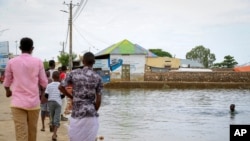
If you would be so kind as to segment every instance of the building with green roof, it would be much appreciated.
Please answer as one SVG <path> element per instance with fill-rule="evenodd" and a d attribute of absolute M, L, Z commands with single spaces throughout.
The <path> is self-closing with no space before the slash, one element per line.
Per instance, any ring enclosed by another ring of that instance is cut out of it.
<path fill-rule="evenodd" d="M 126 39 L 114 44 L 107 48 L 95 54 L 96 58 L 96 63 L 94 67 L 96 68 L 100 67 L 103 68 L 103 66 L 109 66 L 105 69 L 110 68 L 110 77 L 111 81 L 143 81 L 144 79 L 145 62 L 145 58 L 149 55 L 155 55 L 142 47 L 129 41 L 129 40 Z M 103 65 L 103 62 L 106 62 L 106 65 Z"/>

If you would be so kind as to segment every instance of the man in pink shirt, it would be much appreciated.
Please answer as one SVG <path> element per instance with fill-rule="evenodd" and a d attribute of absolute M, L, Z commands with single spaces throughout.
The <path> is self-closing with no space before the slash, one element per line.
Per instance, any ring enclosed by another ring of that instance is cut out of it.
<path fill-rule="evenodd" d="M 26 37 L 21 39 L 20 44 L 20 49 L 22 53 L 20 56 L 14 58 L 9 60 L 6 67 L 4 83 L 3 84 L 5 88 L 7 97 L 11 97 L 11 109 L 15 125 L 16 137 L 16 141 L 36 141 L 37 135 L 37 125 L 39 116 L 40 106 L 39 91 L 39 87 L 45 89 L 48 83 L 48 80 L 45 73 L 43 62 L 39 59 L 31 56 L 32 52 L 34 48 L 32 39 Z"/>

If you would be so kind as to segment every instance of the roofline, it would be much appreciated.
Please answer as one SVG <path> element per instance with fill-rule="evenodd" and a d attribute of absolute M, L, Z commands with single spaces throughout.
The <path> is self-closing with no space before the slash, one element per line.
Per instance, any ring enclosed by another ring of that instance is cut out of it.
<path fill-rule="evenodd" d="M 95 56 L 95 59 L 106 59 L 110 58 L 110 54 L 101 54 L 103 55 L 99 55 Z"/>

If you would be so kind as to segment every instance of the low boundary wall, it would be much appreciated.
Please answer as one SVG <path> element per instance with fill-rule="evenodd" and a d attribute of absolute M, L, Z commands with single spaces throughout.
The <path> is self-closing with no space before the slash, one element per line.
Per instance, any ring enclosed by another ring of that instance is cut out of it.
<path fill-rule="evenodd" d="M 132 81 L 134 82 L 128 81 L 121 81 L 119 82 L 115 82 L 107 83 L 103 86 L 106 88 L 113 89 L 250 89 L 250 83 L 244 83 L 240 82 L 236 83 L 228 82 L 220 83 L 222 82 L 172 82 L 154 81 L 148 81 L 138 82 Z"/>
<path fill-rule="evenodd" d="M 249 82 L 250 84 L 250 72 L 168 72 L 166 73 L 146 73 L 144 76 L 144 81 L 154 81 L 181 82 Z"/>
<path fill-rule="evenodd" d="M 223 71 L 219 72 L 178 72 L 156 73 L 146 73 L 144 76 L 144 81 L 127 81 L 111 82 L 104 85 L 105 88 L 115 88 L 119 89 L 126 88 L 139 88 L 148 89 L 146 88 L 153 89 L 170 89 L 174 88 L 181 89 L 211 89 L 215 88 L 215 89 L 219 88 L 228 89 L 250 89 L 250 72 L 232 72 Z"/>

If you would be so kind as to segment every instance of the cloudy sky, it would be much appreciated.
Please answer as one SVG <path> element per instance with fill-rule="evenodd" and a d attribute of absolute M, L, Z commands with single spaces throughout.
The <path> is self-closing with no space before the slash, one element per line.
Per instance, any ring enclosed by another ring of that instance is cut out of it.
<path fill-rule="evenodd" d="M 250 0 L 87 0 L 73 0 L 73 4 L 81 4 L 73 8 L 73 13 L 74 17 L 73 24 L 73 53 L 82 54 L 89 50 L 96 53 L 113 44 L 126 39 L 147 49 L 155 48 L 159 48 L 170 53 L 177 58 L 185 59 L 185 54 L 198 45 L 202 45 L 216 55 L 216 62 L 222 62 L 225 55 L 232 55 L 239 64 L 250 62 Z M 23 37 L 31 37 L 34 41 L 34 45 L 35 49 L 33 55 L 43 60 L 56 59 L 62 49 L 62 42 L 66 42 L 69 14 L 59 10 L 69 11 L 68 6 L 62 3 L 65 1 L 67 5 L 71 0 L 0 0 L 0 32 L 0 41 L 9 41 L 10 52 L 15 54 L 18 41 Z M 67 53 L 69 49 L 68 43 L 66 49 Z M 17 53 L 21 53 L 18 49 Z"/>

